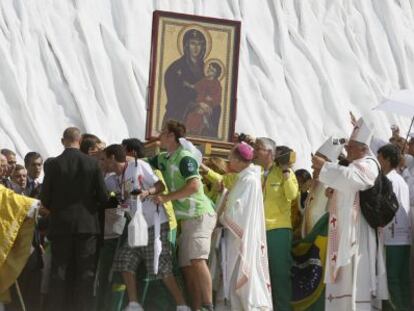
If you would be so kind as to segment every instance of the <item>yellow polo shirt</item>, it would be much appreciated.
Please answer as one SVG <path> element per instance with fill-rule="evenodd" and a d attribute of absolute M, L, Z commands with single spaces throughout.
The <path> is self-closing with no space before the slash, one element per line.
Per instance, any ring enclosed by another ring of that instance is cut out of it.
<path fill-rule="evenodd" d="M 220 182 L 223 182 L 224 187 L 229 190 L 233 187 L 237 180 L 238 176 L 238 174 L 234 173 L 227 173 L 223 175 L 220 174 L 216 172 L 211 169 L 209 169 L 207 173 L 202 177 L 212 184 L 211 188 L 209 191 L 206 186 L 205 189 L 205 194 L 215 203 L 219 195 L 218 187 L 217 187 Z"/>
<path fill-rule="evenodd" d="M 284 179 L 282 170 L 279 166 L 273 165 L 268 173 L 267 178 L 263 173 L 262 179 L 265 215 L 266 230 L 269 230 L 281 228 L 292 228 L 291 213 L 291 209 L 292 201 L 296 199 L 299 193 L 298 183 L 294 172 L 290 169 L 290 175 L 288 179 Z"/>

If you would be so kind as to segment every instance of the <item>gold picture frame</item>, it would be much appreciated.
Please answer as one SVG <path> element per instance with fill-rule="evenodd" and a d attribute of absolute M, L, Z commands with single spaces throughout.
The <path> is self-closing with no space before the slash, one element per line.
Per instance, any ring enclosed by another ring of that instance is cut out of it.
<path fill-rule="evenodd" d="M 146 133 L 146 139 L 151 141 L 157 138 L 166 120 L 174 119 L 186 125 L 187 131 L 187 137 L 196 142 L 209 142 L 215 145 L 227 145 L 233 140 L 237 105 L 237 80 L 241 22 L 161 11 L 154 11 L 153 19 L 149 92 Z"/>

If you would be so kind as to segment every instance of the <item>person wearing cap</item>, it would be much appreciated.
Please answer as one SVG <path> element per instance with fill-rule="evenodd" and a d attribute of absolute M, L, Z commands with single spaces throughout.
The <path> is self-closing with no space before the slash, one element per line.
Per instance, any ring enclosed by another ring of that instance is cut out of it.
<path fill-rule="evenodd" d="M 396 213 L 394 218 L 388 225 L 384 227 L 384 243 L 386 246 L 386 260 L 388 284 L 390 295 L 390 300 L 385 303 L 383 310 L 394 310 L 393 306 L 398 310 L 410 310 L 410 248 L 412 239 L 409 196 L 409 189 L 405 181 L 396 170 L 399 164 L 401 157 L 401 153 L 398 147 L 389 144 L 381 147 L 378 151 L 378 158 L 383 172 L 392 183 L 393 190 L 398 201 L 399 208 Z"/>
<path fill-rule="evenodd" d="M 185 126 L 177 121 L 171 120 L 165 124 L 159 137 L 162 148 L 168 150 L 148 160 L 152 167 L 161 171 L 169 191 L 169 194 L 161 194 L 154 197 L 155 203 L 163 203 L 172 201 L 177 220 L 181 222 L 181 233 L 178 239 L 178 258 L 179 266 L 183 269 L 186 285 L 192 300 L 193 309 L 197 310 L 202 307 L 207 310 L 213 310 L 212 299 L 212 285 L 211 276 L 206 262 L 210 254 L 211 235 L 216 223 L 216 215 L 212 203 L 204 193 L 199 172 L 199 163 L 195 156 L 195 151 L 191 152 L 183 147 L 189 142 L 184 140 L 185 133 Z"/>
<path fill-rule="evenodd" d="M 264 203 L 266 231 L 268 250 L 268 255 L 273 301 L 273 305 L 276 310 L 291 310 L 291 297 L 292 293 L 291 284 L 291 272 L 292 258 L 291 254 L 292 240 L 293 235 L 292 230 L 291 211 L 292 201 L 296 199 L 299 194 L 298 182 L 294 173 L 289 167 L 289 164 L 280 165 L 275 163 L 276 144 L 272 139 L 264 137 L 256 138 L 255 147 L 255 163 L 259 165 L 263 168 L 262 181 L 262 187 Z"/>
<path fill-rule="evenodd" d="M 326 289 L 325 294 L 325 310 L 369 310 L 380 307 L 381 300 L 388 299 L 386 280 L 385 262 L 383 256 L 383 242 L 381 233 L 370 227 L 360 210 L 359 191 L 367 190 L 373 186 L 379 173 L 379 165 L 375 159 L 369 156 L 369 146 L 372 136 L 371 130 L 363 119 L 359 119 L 356 123 L 346 148 L 348 160 L 350 164 L 346 167 L 338 164 L 329 162 L 316 154 L 312 159 L 312 167 L 320 171 L 318 180 L 334 190 L 329 205 L 330 217 L 330 226 L 328 230 L 328 249 L 325 276 Z"/>
<path fill-rule="evenodd" d="M 232 172 L 238 173 L 238 180 L 230 191 L 223 211 L 219 219 L 224 228 L 223 239 L 225 246 L 221 248 L 222 252 L 221 256 L 226 259 L 226 263 L 222 266 L 223 280 L 217 299 L 217 310 L 273 310 L 267 259 L 267 249 L 264 214 L 263 198 L 261 188 L 261 168 L 252 164 L 253 156 L 253 147 L 243 142 L 236 145 L 232 150 L 229 156 L 229 166 Z"/>

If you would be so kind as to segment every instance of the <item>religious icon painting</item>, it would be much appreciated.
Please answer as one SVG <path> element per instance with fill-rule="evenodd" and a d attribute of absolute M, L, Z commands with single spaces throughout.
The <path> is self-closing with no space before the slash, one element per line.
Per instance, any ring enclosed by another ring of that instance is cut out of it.
<path fill-rule="evenodd" d="M 151 140 L 158 137 L 166 121 L 175 120 L 183 123 L 186 127 L 188 137 L 196 141 L 205 141 L 219 143 L 227 143 L 233 139 L 236 113 L 236 101 L 240 30 L 241 22 L 160 11 L 154 11 L 153 19 L 149 95 L 146 135 L 146 139 Z"/>

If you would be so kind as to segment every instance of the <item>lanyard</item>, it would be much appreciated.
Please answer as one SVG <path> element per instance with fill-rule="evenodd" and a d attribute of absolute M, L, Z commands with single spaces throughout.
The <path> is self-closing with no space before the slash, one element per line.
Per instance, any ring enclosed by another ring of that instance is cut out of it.
<path fill-rule="evenodd" d="M 121 180 L 118 179 L 118 183 L 121 190 L 121 198 L 122 204 L 125 200 L 125 196 L 124 192 L 125 188 L 125 173 L 128 166 L 128 162 L 126 162 L 121 176 Z"/>

